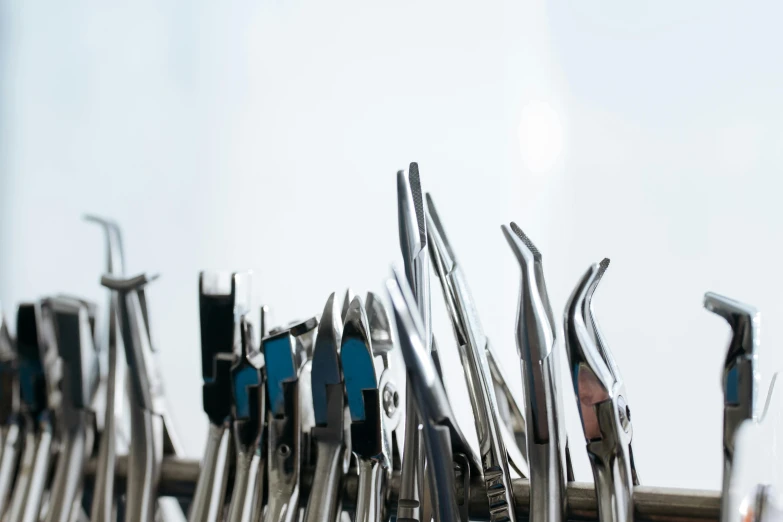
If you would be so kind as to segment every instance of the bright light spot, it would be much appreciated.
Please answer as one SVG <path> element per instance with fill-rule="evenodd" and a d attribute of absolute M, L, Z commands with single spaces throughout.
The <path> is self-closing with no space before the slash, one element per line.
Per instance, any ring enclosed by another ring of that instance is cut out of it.
<path fill-rule="evenodd" d="M 539 175 L 547 173 L 554 167 L 561 155 L 563 146 L 563 130 L 560 117 L 553 107 L 548 102 L 535 100 L 524 107 L 519 128 L 519 137 L 522 157 L 526 167 L 534 174 Z"/>

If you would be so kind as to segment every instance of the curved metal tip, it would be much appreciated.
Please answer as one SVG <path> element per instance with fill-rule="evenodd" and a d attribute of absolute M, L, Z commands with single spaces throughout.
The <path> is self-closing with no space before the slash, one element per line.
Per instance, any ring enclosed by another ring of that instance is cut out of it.
<path fill-rule="evenodd" d="M 159 274 L 149 275 L 143 273 L 129 278 L 118 277 L 108 274 L 104 274 L 101 278 L 101 285 L 113 290 L 116 290 L 122 292 L 128 292 L 140 289 L 159 278 Z"/>
<path fill-rule="evenodd" d="M 385 355 L 391 352 L 394 348 L 389 319 L 382 299 L 376 294 L 372 292 L 368 292 L 366 298 L 366 302 L 365 306 L 367 315 L 373 351 L 375 355 Z"/>
<path fill-rule="evenodd" d="M 511 222 L 509 226 L 502 225 L 501 228 L 511 248 L 518 260 L 523 265 L 542 261 L 542 256 L 540 252 L 524 232 L 519 228 L 515 222 Z"/>
<path fill-rule="evenodd" d="M 327 300 L 318 329 L 314 347 L 311 377 L 313 406 L 316 424 L 323 425 L 328 422 L 327 385 L 342 383 L 342 374 L 340 366 L 339 352 L 342 335 L 342 324 L 340 320 L 340 313 L 337 306 L 336 294 L 332 293 Z"/>
<path fill-rule="evenodd" d="M 576 371 L 577 366 L 587 367 L 597 378 L 606 393 L 611 390 L 614 380 L 604 359 L 599 342 L 591 307 L 592 296 L 603 273 L 598 263 L 590 266 L 580 279 L 567 302 L 565 316 L 565 329 L 567 352 L 571 368 Z M 579 382 L 574 381 L 575 390 L 579 393 Z"/>
<path fill-rule="evenodd" d="M 116 274 L 120 275 L 124 274 L 124 253 L 121 230 L 118 224 L 113 220 L 99 216 L 90 214 L 86 214 L 82 216 L 84 221 L 94 223 L 99 225 L 103 228 L 106 235 L 107 255 L 107 266 L 106 271 L 111 274 Z"/>
<path fill-rule="evenodd" d="M 344 295 L 340 316 L 342 321 L 344 322 L 350 305 L 356 296 L 355 292 L 351 288 L 347 288 L 347 289 Z"/>
<path fill-rule="evenodd" d="M 757 309 L 752 306 L 713 292 L 706 292 L 704 298 L 704 307 L 709 311 L 725 319 L 732 329 L 732 338 L 727 355 L 727 364 L 737 356 L 746 355 L 751 356 L 756 353 L 760 342 L 760 330 L 761 316 Z"/>

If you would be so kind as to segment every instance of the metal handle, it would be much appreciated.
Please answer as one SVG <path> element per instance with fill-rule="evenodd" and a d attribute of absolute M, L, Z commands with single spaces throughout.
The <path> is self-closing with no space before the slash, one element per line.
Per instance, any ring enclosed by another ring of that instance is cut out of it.
<path fill-rule="evenodd" d="M 313 481 L 305 514 L 304 522 L 336 522 L 340 503 L 343 456 L 344 449 L 342 444 L 318 441 L 316 449 L 317 455 Z"/>
<path fill-rule="evenodd" d="M 57 459 L 57 466 L 50 494 L 49 506 L 45 522 L 69 522 L 72 518 L 72 511 L 81 509 L 81 494 L 83 483 L 84 468 L 88 457 L 92 450 L 93 434 L 88 423 L 87 415 L 82 416 L 86 418 L 75 427 L 73 431 L 65 436 L 61 451 Z"/>
<path fill-rule="evenodd" d="M 128 459 L 128 474 L 127 478 L 125 522 L 145 522 L 154 520 L 158 486 L 160 478 L 160 469 L 163 453 L 163 437 L 164 423 L 162 417 L 139 407 L 136 403 L 130 406 L 132 433 Z"/>
<path fill-rule="evenodd" d="M 44 493 L 49 472 L 52 458 L 53 427 L 47 419 L 40 423 L 39 432 L 35 445 L 35 453 L 34 462 L 26 494 L 23 502 L 21 522 L 38 522 L 42 499 Z"/>
<path fill-rule="evenodd" d="M 358 459 L 359 475 L 359 481 L 356 506 L 356 522 L 380 522 L 384 520 L 383 513 L 385 506 L 388 477 L 388 473 L 381 463 L 375 460 L 365 459 Z"/>
<path fill-rule="evenodd" d="M 253 497 L 253 492 L 258 472 L 258 458 L 254 453 L 254 448 L 250 451 L 242 451 L 237 448 L 237 454 L 233 488 L 228 515 L 227 522 L 242 522 L 249 521 L 251 517 Z"/>
<path fill-rule="evenodd" d="M 223 497 L 220 491 L 224 489 L 228 456 L 228 449 L 230 441 L 230 431 L 225 424 L 218 425 L 210 423 L 205 451 L 200 467 L 200 471 L 188 518 L 188 522 L 204 522 L 217 520 Z"/>
<path fill-rule="evenodd" d="M 10 494 L 21 446 L 22 438 L 22 432 L 21 419 L 18 417 L 7 426 L 3 428 L 2 455 L 0 462 L 0 514 L 4 512 L 9 499 Z"/>

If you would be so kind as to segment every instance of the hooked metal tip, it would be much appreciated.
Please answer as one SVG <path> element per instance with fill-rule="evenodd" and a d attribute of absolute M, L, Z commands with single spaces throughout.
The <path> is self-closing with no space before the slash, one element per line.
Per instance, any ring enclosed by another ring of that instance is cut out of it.
<path fill-rule="evenodd" d="M 107 254 L 107 273 L 114 274 L 120 275 L 124 274 L 124 253 L 121 230 L 118 224 L 113 220 L 96 215 L 86 214 L 82 216 L 84 221 L 94 223 L 100 225 L 104 230 L 106 234 Z"/>
<path fill-rule="evenodd" d="M 316 424 L 323 425 L 328 422 L 328 415 L 327 386 L 331 384 L 341 384 L 343 380 L 340 365 L 339 353 L 342 336 L 342 325 L 337 305 L 336 293 L 332 292 L 327 300 L 318 328 L 313 355 L 311 378 L 313 406 Z"/>
<path fill-rule="evenodd" d="M 590 266 L 586 272 L 578 282 L 567 303 L 565 315 L 565 328 L 567 351 L 570 365 L 574 372 L 579 365 L 586 365 L 599 380 L 606 393 L 611 390 L 614 380 L 604 356 L 604 352 L 600 346 L 600 337 L 596 329 L 596 324 L 592 313 L 591 304 L 592 296 L 608 264 L 608 261 L 603 268 L 597 263 Z M 574 386 L 578 393 L 581 384 L 575 380 Z M 574 375 L 574 380 L 579 376 Z"/>
<path fill-rule="evenodd" d="M 104 274 L 101 278 L 101 285 L 113 290 L 121 292 L 128 292 L 140 289 L 159 278 L 160 275 L 156 274 L 148 276 L 145 272 L 136 276 L 128 278 L 118 277 L 108 274 Z"/>
<path fill-rule="evenodd" d="M 704 297 L 704 307 L 708 310 L 725 319 L 729 324 L 732 330 L 732 337 L 726 359 L 727 364 L 737 357 L 743 355 L 751 356 L 755 354 L 760 344 L 760 336 L 761 316 L 757 309 L 752 306 L 713 292 L 707 292 Z"/>

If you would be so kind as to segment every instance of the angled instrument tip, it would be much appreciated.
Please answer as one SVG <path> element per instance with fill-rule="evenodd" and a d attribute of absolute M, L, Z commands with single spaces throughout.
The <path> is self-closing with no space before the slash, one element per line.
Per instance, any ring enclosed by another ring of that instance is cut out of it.
<path fill-rule="evenodd" d="M 95 215 L 86 214 L 82 216 L 84 221 L 97 224 L 104 229 L 106 240 L 106 245 L 107 273 L 120 275 L 124 275 L 124 254 L 121 230 L 118 224 L 114 221 L 110 219 Z"/>
<path fill-rule="evenodd" d="M 713 292 L 707 292 L 704 297 L 704 305 L 707 310 L 721 317 L 727 321 L 732 330 L 732 337 L 726 358 L 727 364 L 736 357 L 744 355 L 752 356 L 757 352 L 760 342 L 761 315 L 755 307 Z"/>
<path fill-rule="evenodd" d="M 332 293 L 329 297 L 324 308 L 318 328 L 314 346 L 311 377 L 313 406 L 316 425 L 326 425 L 329 419 L 327 393 L 328 386 L 342 383 L 342 374 L 340 366 L 339 352 L 342 336 L 342 325 L 337 305 L 336 293 Z"/>
<path fill-rule="evenodd" d="M 524 270 L 532 263 L 540 263 L 542 259 L 541 253 L 519 227 L 512 221 L 509 226 L 502 225 L 501 229 L 516 258 Z"/>
<path fill-rule="evenodd" d="M 347 288 L 346 292 L 345 292 L 342 304 L 341 312 L 340 316 L 342 321 L 344 322 L 350 305 L 356 296 L 355 292 L 351 288 Z"/>
<path fill-rule="evenodd" d="M 585 400 L 599 402 L 601 396 L 607 396 L 613 385 L 613 378 L 605 362 L 600 347 L 591 308 L 591 301 L 593 293 L 600 279 L 600 265 L 596 263 L 590 266 L 580 279 L 567 302 L 565 314 L 565 328 L 567 351 L 570 365 L 573 370 L 574 386 L 578 394 L 583 392 L 591 397 L 584 396 Z M 582 369 L 587 369 L 593 378 L 583 378 Z"/>

